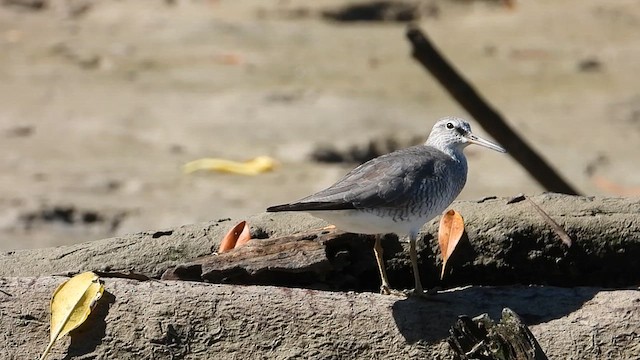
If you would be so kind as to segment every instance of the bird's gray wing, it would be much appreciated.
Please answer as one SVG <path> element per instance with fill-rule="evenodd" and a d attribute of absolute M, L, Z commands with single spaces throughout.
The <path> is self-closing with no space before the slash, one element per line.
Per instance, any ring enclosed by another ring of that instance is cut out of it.
<path fill-rule="evenodd" d="M 367 162 L 354 169 L 333 185 L 326 189 L 302 199 L 295 203 L 271 207 L 266 211 L 294 211 L 337 210 L 367 208 L 394 207 L 400 206 L 409 201 L 419 192 L 417 188 L 435 182 L 437 177 L 442 175 L 446 162 L 451 160 L 448 156 L 436 149 L 424 146 L 415 146 L 378 157 Z"/>

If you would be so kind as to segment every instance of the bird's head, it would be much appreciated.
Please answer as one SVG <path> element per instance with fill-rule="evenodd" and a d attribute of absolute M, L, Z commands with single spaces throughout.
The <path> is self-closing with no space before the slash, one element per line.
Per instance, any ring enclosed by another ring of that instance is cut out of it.
<path fill-rule="evenodd" d="M 472 133 L 469 123 L 465 119 L 454 117 L 446 117 L 441 119 L 434 125 L 425 145 L 432 146 L 440 150 L 448 153 L 460 151 L 470 144 L 476 144 L 505 154 L 506 150 L 499 145 L 495 143 L 477 136 Z"/>

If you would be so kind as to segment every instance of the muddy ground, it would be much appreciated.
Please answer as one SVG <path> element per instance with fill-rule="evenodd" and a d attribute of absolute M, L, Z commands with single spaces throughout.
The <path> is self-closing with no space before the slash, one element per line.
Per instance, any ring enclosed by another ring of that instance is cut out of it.
<path fill-rule="evenodd" d="M 425 137 L 434 121 L 444 115 L 466 115 L 411 58 L 404 34 L 406 23 L 394 21 L 354 21 L 341 10 L 351 2 L 326 0 L 310 2 L 280 1 L 46 1 L 6 0 L 0 2 L 0 249 L 32 248 L 71 243 L 227 217 L 242 218 L 263 211 L 266 206 L 292 200 L 329 185 L 354 165 L 310 162 L 313 150 L 329 145 L 343 150 L 355 145 L 364 146 L 373 139 Z M 448 58 L 562 174 L 584 194 L 639 196 L 640 94 L 637 77 L 640 70 L 640 8 L 636 1 L 558 0 L 517 2 L 513 9 L 492 1 L 440 1 L 424 1 L 419 9 L 400 14 L 402 19 L 420 14 L 419 23 Z M 469 147 L 470 177 L 461 199 L 543 192 L 509 156 Z M 196 158 L 213 157 L 242 160 L 262 155 L 273 156 L 281 165 L 273 172 L 253 177 L 213 174 L 183 175 L 181 165 Z M 593 181 L 589 173 L 605 178 L 610 186 Z"/>

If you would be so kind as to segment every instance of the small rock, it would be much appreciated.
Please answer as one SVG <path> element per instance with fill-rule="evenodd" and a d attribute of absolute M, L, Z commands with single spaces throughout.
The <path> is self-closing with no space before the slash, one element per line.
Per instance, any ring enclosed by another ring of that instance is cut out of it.
<path fill-rule="evenodd" d="M 582 59 L 578 64 L 578 70 L 581 72 L 597 72 L 602 71 L 603 67 L 603 66 L 599 59 L 593 58 Z"/>

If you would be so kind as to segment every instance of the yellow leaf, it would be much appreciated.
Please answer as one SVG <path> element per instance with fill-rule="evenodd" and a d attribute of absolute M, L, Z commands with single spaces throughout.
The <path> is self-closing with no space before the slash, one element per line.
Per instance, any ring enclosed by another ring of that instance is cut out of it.
<path fill-rule="evenodd" d="M 229 160 L 214 158 L 205 158 L 192 161 L 184 165 L 183 170 L 187 174 L 202 170 L 214 171 L 231 173 L 245 175 L 256 175 L 273 170 L 277 164 L 276 160 L 267 156 L 260 156 L 244 162 L 238 162 Z"/>
<path fill-rule="evenodd" d="M 447 261 L 455 249 L 464 232 L 464 222 L 462 216 L 454 210 L 448 210 L 442 217 L 440 223 L 438 235 L 438 239 L 440 247 L 442 259 L 443 261 L 441 275 L 441 280 L 444 276 L 445 268 Z"/>
<path fill-rule="evenodd" d="M 98 299 L 100 299 L 103 293 L 104 287 L 99 278 L 94 272 L 87 272 L 76 275 L 59 286 L 54 293 L 51 302 L 51 318 L 50 341 L 47 347 L 40 358 L 42 360 L 46 357 L 55 342 L 71 331 L 79 326 L 86 320 Z"/>

